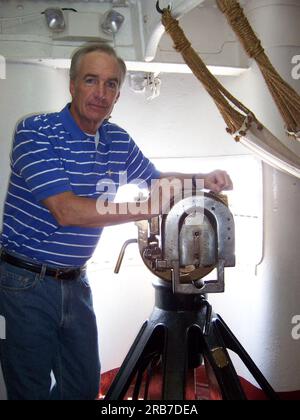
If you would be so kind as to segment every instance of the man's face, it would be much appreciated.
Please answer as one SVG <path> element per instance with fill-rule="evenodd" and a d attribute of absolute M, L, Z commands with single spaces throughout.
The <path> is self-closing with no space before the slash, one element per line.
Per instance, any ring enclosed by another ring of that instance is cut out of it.
<path fill-rule="evenodd" d="M 106 118 L 110 116 L 112 110 L 119 96 L 120 85 L 121 81 L 121 71 L 116 59 L 108 54 L 100 52 L 91 52 L 84 56 L 80 61 L 76 79 L 70 81 L 70 92 L 72 96 L 71 113 L 81 129 L 89 133 L 95 133 L 97 129 Z"/>

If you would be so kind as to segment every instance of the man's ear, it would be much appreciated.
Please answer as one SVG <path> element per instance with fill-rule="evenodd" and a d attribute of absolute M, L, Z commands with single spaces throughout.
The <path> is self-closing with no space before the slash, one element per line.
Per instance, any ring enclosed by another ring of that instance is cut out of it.
<path fill-rule="evenodd" d="M 117 102 L 120 96 L 120 91 L 119 91 L 115 100 L 115 104 Z"/>
<path fill-rule="evenodd" d="M 69 90 L 72 97 L 72 98 L 74 97 L 75 89 L 75 84 L 74 80 L 70 80 L 69 86 Z"/>

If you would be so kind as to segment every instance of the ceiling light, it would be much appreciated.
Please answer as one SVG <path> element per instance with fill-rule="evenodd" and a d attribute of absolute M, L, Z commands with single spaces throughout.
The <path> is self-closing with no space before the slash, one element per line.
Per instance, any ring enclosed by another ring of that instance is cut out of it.
<path fill-rule="evenodd" d="M 45 14 L 46 20 L 48 26 L 51 30 L 56 32 L 63 31 L 65 28 L 65 21 L 64 17 L 63 12 L 60 8 L 47 8 L 43 13 Z"/>
<path fill-rule="evenodd" d="M 131 89 L 135 92 L 144 92 L 146 87 L 147 77 L 147 73 L 143 72 L 136 72 L 132 73 L 129 73 L 129 84 Z"/>
<path fill-rule="evenodd" d="M 111 10 L 105 14 L 103 22 L 101 24 L 102 31 L 107 34 L 112 35 L 116 34 L 120 29 L 125 19 L 123 15 L 118 12 L 115 11 L 115 10 Z"/>
<path fill-rule="evenodd" d="M 136 93 L 146 93 L 147 100 L 152 100 L 160 95 L 161 81 L 156 74 L 148 72 L 149 73 L 143 72 L 129 72 L 129 85 L 132 91 Z"/>

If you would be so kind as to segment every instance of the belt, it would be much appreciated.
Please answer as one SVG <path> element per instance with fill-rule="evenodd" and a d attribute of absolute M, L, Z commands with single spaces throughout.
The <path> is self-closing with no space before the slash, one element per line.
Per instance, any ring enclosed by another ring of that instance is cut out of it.
<path fill-rule="evenodd" d="M 41 273 L 45 269 L 45 265 L 37 264 L 26 261 L 6 253 L 7 252 L 3 251 L 2 252 L 0 259 L 5 262 L 14 266 L 28 270 L 37 273 Z M 60 268 L 56 269 L 47 267 L 44 273 L 46 276 L 50 276 L 60 280 L 73 280 L 77 278 L 85 269 L 85 267 L 78 268 L 74 269 L 64 268 Z"/>

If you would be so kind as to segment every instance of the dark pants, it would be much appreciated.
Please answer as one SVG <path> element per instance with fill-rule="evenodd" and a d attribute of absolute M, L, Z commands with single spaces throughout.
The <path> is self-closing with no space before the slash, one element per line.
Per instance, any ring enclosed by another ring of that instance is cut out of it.
<path fill-rule="evenodd" d="M 5 329 L 0 336 L 0 352 L 2 368 L 7 389 L 8 399 L 15 400 L 46 400 L 51 399 L 74 400 L 88 400 L 95 399 L 99 391 L 100 369 L 96 321 L 93 308 L 91 291 L 85 273 L 72 280 L 59 280 L 46 276 L 42 276 L 0 261 L 0 308 L 1 324 Z M 51 370 L 55 376 L 56 384 L 51 391 Z"/>

